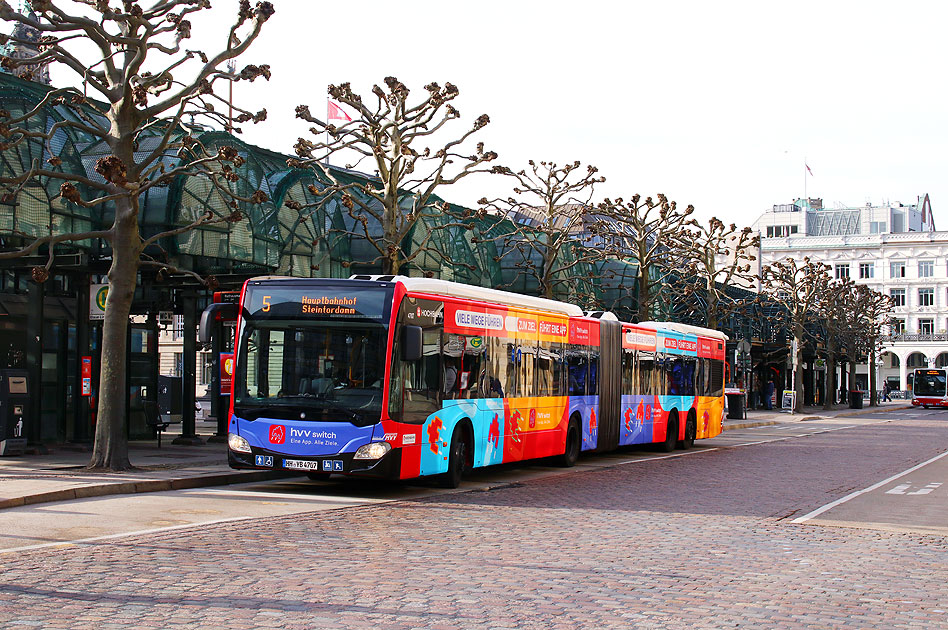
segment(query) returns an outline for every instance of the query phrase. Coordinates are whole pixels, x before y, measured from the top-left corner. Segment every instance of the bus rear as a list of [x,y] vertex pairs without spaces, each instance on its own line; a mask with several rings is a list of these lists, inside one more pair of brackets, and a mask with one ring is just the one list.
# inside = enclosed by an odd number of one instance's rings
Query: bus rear
[[390,364],[389,333],[394,284],[381,282],[353,282],[342,280],[259,279],[247,281],[242,294],[228,443],[228,460],[233,468],[264,468],[302,471],[314,476],[335,473],[359,473],[377,476],[398,476],[398,466],[382,431],[383,387],[386,366]]
[[914,374],[913,395],[912,405],[921,406],[926,408],[930,406],[948,406],[948,373],[945,369],[934,368],[930,369],[917,369]]

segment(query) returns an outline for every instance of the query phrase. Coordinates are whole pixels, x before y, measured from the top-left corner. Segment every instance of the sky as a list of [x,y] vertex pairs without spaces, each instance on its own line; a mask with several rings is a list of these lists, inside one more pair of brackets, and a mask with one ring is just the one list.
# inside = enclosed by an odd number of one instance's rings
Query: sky
[[[243,124],[245,142],[290,154],[297,136],[309,136],[308,124],[295,118],[294,107],[306,103],[317,117],[325,113],[327,85],[349,81],[364,96],[387,76],[395,76],[421,97],[424,84],[451,82],[460,88],[458,130],[484,112],[492,122],[474,137],[499,154],[498,162],[519,171],[529,159],[594,164],[608,180],[596,188],[596,198],[663,194],[683,205],[694,204],[699,220],[714,216],[746,226],[774,204],[804,196],[821,197],[826,207],[915,202],[918,196],[930,194],[936,224],[948,229],[946,161],[948,138],[945,71],[948,2],[715,2],[481,1],[477,2],[272,0],[277,12],[239,63],[271,64],[271,82],[237,83],[234,101],[253,111],[266,106],[269,117],[263,124]],[[195,19],[191,46],[215,52],[238,4],[236,0],[216,0],[204,19]],[[473,175],[439,194],[452,202],[473,206],[480,197],[507,193],[510,184],[504,178]]]

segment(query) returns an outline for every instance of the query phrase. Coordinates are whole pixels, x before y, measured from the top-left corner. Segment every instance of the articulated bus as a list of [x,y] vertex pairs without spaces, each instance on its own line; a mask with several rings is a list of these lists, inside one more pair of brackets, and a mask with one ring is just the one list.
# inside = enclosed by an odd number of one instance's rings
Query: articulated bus
[[[611,451],[623,445],[658,443],[664,451],[691,447],[696,439],[715,437],[722,431],[725,334],[680,324],[648,322],[634,325],[619,322],[612,313],[585,313],[575,305],[439,280],[396,276],[355,276],[350,279],[257,278],[246,281],[240,298],[234,380],[229,417],[228,457],[231,467],[302,471],[316,479],[338,474],[404,479],[434,475],[443,486],[456,487],[469,468],[548,457],[572,467],[582,451]],[[202,316],[201,337],[206,340],[215,309],[229,308],[215,303]]]
[[930,406],[948,406],[948,371],[943,368],[932,368],[928,369],[915,369],[913,383],[913,397],[912,404],[916,406],[920,405],[926,408]]

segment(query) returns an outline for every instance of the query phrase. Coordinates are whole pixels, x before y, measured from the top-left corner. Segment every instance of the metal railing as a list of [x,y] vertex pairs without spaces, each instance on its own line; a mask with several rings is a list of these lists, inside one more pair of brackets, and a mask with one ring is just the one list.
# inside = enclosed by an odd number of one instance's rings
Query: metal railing
[[948,341],[948,333],[904,333],[900,334],[887,335],[881,336],[881,340],[888,342],[937,342]]

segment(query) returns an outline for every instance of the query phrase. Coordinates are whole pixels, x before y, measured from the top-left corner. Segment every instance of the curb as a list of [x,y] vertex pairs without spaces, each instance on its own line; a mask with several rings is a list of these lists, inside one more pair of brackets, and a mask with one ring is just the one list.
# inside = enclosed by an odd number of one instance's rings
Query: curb
[[767,421],[754,421],[726,424],[722,427],[722,431],[751,428],[776,425],[780,422],[773,420],[769,420]]
[[155,492],[265,481],[300,476],[293,473],[262,471],[253,471],[206,475],[193,477],[125,482],[78,487],[7,499],[0,500],[0,509],[4,509],[49,502],[53,502],[112,495]]
[[768,426],[789,422],[813,421],[824,420],[840,417],[858,416],[870,413],[881,413],[911,409],[911,404],[902,406],[884,408],[876,407],[865,407],[861,409],[851,410],[840,412],[831,416],[788,414],[778,420],[767,420],[740,422],[723,425],[722,431]]

